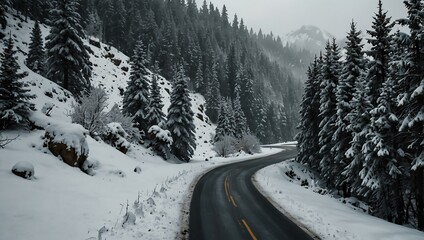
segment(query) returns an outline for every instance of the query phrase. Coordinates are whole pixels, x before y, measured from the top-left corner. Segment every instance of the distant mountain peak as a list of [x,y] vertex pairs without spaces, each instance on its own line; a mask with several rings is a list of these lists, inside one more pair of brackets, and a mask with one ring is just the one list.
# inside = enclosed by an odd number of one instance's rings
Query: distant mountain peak
[[286,35],[283,42],[290,45],[298,47],[299,49],[303,49],[308,50],[314,53],[316,53],[324,49],[326,44],[328,40],[333,38],[334,36],[330,33],[319,28],[319,27],[312,25],[304,25],[298,29],[291,32]]

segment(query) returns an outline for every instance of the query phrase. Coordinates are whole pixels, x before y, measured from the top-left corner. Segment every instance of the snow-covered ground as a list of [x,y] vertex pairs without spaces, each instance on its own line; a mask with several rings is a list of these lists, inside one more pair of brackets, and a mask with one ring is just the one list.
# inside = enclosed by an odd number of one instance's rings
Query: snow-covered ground
[[[261,170],[254,176],[256,184],[264,195],[273,202],[275,206],[293,218],[299,223],[323,239],[332,239],[336,240],[343,239],[372,240],[382,239],[387,240],[420,240],[424,239],[424,233],[413,229],[393,224],[365,213],[366,209],[365,205],[353,198],[347,199],[336,199],[318,186],[318,179],[304,166],[292,160],[267,167]],[[309,186],[305,187],[301,186],[306,184],[306,180]],[[341,202],[346,200],[347,204]]]
[[[216,166],[233,161],[252,158],[244,153],[227,159],[215,158],[210,141],[215,128],[209,121],[205,113],[205,100],[200,94],[191,94],[195,119],[197,148],[192,161],[187,164],[169,163],[156,156],[152,151],[141,146],[133,144],[126,155],[107,144],[95,141],[87,135],[88,160],[93,166],[94,176],[89,176],[77,168],[70,167],[53,155],[43,144],[44,130],[23,130],[2,132],[3,137],[12,138],[19,136],[2,150],[0,147],[0,239],[10,240],[33,239],[47,240],[66,239],[98,239],[98,229],[109,230],[102,234],[104,239],[177,239],[187,218],[181,213],[189,200],[189,191],[195,179],[205,171]],[[47,79],[29,70],[24,63],[30,40],[30,33],[34,23],[29,20],[25,22],[21,17],[8,15],[8,26],[3,32],[14,39],[21,71],[26,71],[30,74],[24,79],[28,84],[32,94],[37,95],[34,101],[37,111],[32,117],[41,126],[55,125],[65,129],[72,126],[69,114],[75,101],[70,93]],[[121,91],[125,89],[129,74],[129,58],[112,47],[102,44],[100,48],[87,43],[93,51],[90,55],[93,63],[93,84],[104,88],[109,95],[108,110],[116,103],[121,105],[122,101]],[[35,173],[30,181],[16,176],[11,172],[14,165],[22,160],[34,166]],[[159,81],[164,103],[164,113],[168,109],[171,84],[162,77]],[[55,105],[50,117],[45,116],[41,110],[46,103]],[[44,38],[48,33],[48,27],[41,25]],[[278,150],[264,149],[264,154],[271,154]],[[4,42],[0,40],[0,50],[4,49]],[[127,224],[123,224],[125,215],[127,215]],[[135,216],[135,226],[131,223]]]

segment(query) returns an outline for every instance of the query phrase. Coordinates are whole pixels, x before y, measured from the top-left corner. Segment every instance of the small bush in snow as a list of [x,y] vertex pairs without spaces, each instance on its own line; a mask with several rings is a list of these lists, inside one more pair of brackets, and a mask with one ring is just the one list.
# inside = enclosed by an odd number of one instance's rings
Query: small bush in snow
[[222,136],[219,141],[215,142],[213,150],[219,155],[217,156],[225,157],[236,152],[235,143],[236,145],[236,140],[234,137],[226,135],[227,136]]
[[254,135],[250,134],[243,134],[242,138],[239,141],[238,145],[240,149],[238,150],[242,150],[247,153],[251,154],[256,153],[260,153],[261,151],[260,143],[259,141]]
[[165,159],[169,158],[170,151],[170,147],[173,141],[171,134],[168,130],[165,130],[160,127],[156,125],[154,125],[148,130],[148,134],[152,136],[153,142],[151,146],[158,154],[159,155]]
[[27,179],[32,179],[32,176],[33,178],[35,171],[34,172],[34,167],[31,163],[24,161],[22,161],[15,164],[12,169],[12,173],[20,177]]
[[120,123],[121,126],[125,131],[129,136],[131,138],[126,140],[131,140],[137,142],[142,142],[142,137],[143,137],[140,131],[137,127],[134,126],[133,119],[132,117],[124,116],[121,110],[117,104],[115,104],[112,108],[105,116],[105,122],[106,124],[113,123]]
[[103,133],[103,140],[118,150],[125,154],[127,153],[131,145],[127,140],[129,137],[128,133],[124,130],[120,123],[110,123],[105,126],[105,129]]
[[103,89],[99,88],[93,88],[89,94],[81,98],[81,104],[73,104],[73,111],[70,115],[73,123],[77,123],[81,125],[88,130],[91,136],[95,136],[98,135],[105,125],[104,120],[106,114],[103,112],[107,105],[107,94]]

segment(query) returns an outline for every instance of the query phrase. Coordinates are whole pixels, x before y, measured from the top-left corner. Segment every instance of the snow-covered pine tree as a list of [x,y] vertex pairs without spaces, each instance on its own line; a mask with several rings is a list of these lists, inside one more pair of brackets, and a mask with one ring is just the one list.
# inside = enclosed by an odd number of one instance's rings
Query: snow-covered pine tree
[[362,148],[366,141],[366,136],[370,130],[370,113],[372,106],[366,91],[366,82],[365,73],[363,73],[355,84],[355,89],[354,96],[352,100],[352,111],[346,116],[349,120],[348,130],[352,132],[352,139],[350,143],[350,148],[346,151],[346,156],[349,160],[349,164],[346,167],[343,173],[345,180],[350,186],[353,192],[362,196],[366,196],[369,190],[369,188],[363,186],[359,174],[362,169],[365,156],[362,152]]
[[219,113],[220,105],[221,94],[220,93],[220,86],[217,74],[216,65],[215,63],[214,63],[211,70],[211,80],[208,93],[207,94],[206,99],[207,105],[207,109],[206,111],[208,115],[212,122],[217,122]]
[[[5,29],[7,25],[7,22],[6,13],[9,8],[11,8],[12,4],[11,0],[2,0],[0,3],[0,24],[3,30],[4,29]],[[0,37],[1,35],[3,33],[0,33]],[[1,36],[0,39],[2,38]],[[4,38],[4,35],[3,36]]]
[[149,128],[154,125],[160,125],[158,124],[164,121],[165,121],[165,115],[162,110],[163,108],[162,97],[160,92],[160,88],[158,84],[158,75],[154,73],[152,80],[151,87],[151,91],[150,95],[151,95],[149,107],[146,118]]
[[149,124],[147,120],[147,115],[149,111],[150,97],[150,89],[149,80],[147,77],[148,73],[146,65],[147,64],[146,55],[141,41],[139,41],[135,47],[133,55],[131,59],[131,68],[129,80],[127,88],[124,94],[123,101],[123,111],[125,115],[133,117],[134,121],[139,129],[146,133],[149,128]]
[[399,106],[404,107],[401,116],[401,124],[400,131],[406,133],[409,137],[406,143],[408,148],[407,151],[411,156],[412,161],[410,166],[412,178],[412,185],[415,195],[417,214],[416,212],[417,228],[424,231],[424,103],[424,43],[423,39],[424,27],[424,3],[420,0],[406,0],[404,2],[408,12],[408,17],[400,21],[402,25],[408,26],[410,33],[409,40],[407,45],[406,66],[405,78],[401,80],[405,85],[406,83]]
[[217,126],[214,141],[217,142],[221,140],[225,137],[227,136],[234,137],[235,135],[234,114],[231,109],[231,101],[228,97],[227,99],[223,98],[220,101],[220,108],[219,112]]
[[375,214],[388,220],[393,221],[393,215],[391,210],[396,208],[391,201],[393,197],[395,179],[396,179],[402,174],[397,163],[397,152],[395,138],[397,131],[398,120],[393,110],[395,106],[394,99],[393,86],[396,82],[389,82],[389,66],[391,47],[391,37],[390,33],[393,25],[387,16],[387,12],[383,12],[382,2],[379,1],[377,12],[372,25],[373,31],[367,31],[373,38],[368,40],[372,46],[368,54],[373,58],[369,63],[369,69],[367,74],[368,86],[368,93],[372,107],[370,112],[371,116],[369,125],[370,129],[366,136],[366,141],[362,149],[364,156],[364,160],[360,174],[362,181],[362,185],[369,189],[368,195],[372,204],[375,209]]
[[26,61],[26,65],[33,71],[36,73],[43,75],[45,72],[45,56],[43,40],[41,30],[38,21],[36,21],[34,25],[33,29],[31,33],[31,38],[30,36],[31,41],[29,46],[29,50]]
[[[360,38],[361,32],[356,30],[356,24],[352,21],[350,31],[348,35],[345,49],[346,51],[346,59],[343,66],[337,87],[336,98],[337,102],[336,109],[337,118],[335,124],[336,130],[333,136],[334,145],[332,149],[334,157],[334,163],[333,168],[337,168],[335,171],[339,173],[344,171],[348,164],[348,161],[345,154],[350,147],[350,143],[352,139],[352,131],[348,128],[349,122],[348,115],[353,109],[352,101],[355,90],[356,84],[360,79],[363,69],[364,60],[362,50],[363,46],[361,43],[362,39]],[[342,174],[341,177],[337,178],[336,186],[342,188],[344,197],[349,197],[350,193],[347,187],[348,187]]]
[[236,48],[235,43],[233,43],[232,45],[231,43],[230,51],[227,57],[226,65],[226,80],[229,85],[229,88],[225,94],[223,93],[224,96],[235,96],[235,89],[237,77],[238,67],[238,62]]
[[198,65],[196,73],[195,84],[194,83],[194,88],[197,92],[201,92],[200,91],[204,86],[203,87],[204,82],[203,77],[203,64],[200,62]]
[[50,18],[49,23],[51,27],[50,33],[47,37],[46,47],[47,59],[47,77],[65,88],[78,97],[79,97],[89,90],[91,86],[90,82],[91,72],[90,57],[82,40],[85,36],[83,29],[80,24],[81,20],[77,10],[79,3],[75,0],[54,0],[53,7],[50,11]]
[[184,71],[183,66],[179,65],[173,79],[174,84],[172,93],[171,94],[171,104],[168,110],[167,121],[167,128],[171,133],[173,141],[171,148],[174,155],[179,159],[188,163],[192,156],[196,147],[195,130],[193,111],[191,109],[191,100],[189,94],[186,77]]
[[233,103],[232,99],[229,96],[226,100],[227,113],[229,122],[229,130],[228,130],[231,136],[235,136],[236,130],[236,125],[234,112]]
[[335,113],[337,112],[336,107],[337,100],[336,99],[336,94],[341,66],[339,61],[340,57],[340,52],[335,40],[334,38],[332,42],[333,43],[327,42],[326,50],[322,64],[321,73],[321,85],[320,112],[319,117],[321,121],[319,127],[320,127],[319,138],[321,160],[320,163],[320,172],[329,187],[333,187],[340,175],[334,167],[334,153],[331,151],[334,146],[334,142],[332,141],[332,137],[335,133],[336,129],[335,125],[337,116]]
[[254,115],[253,113],[255,124],[255,128],[250,129],[256,134],[260,141],[265,142],[267,138],[266,133],[267,118],[266,111],[268,109],[268,105],[264,100],[263,95],[263,91],[260,87],[257,95],[254,100]]
[[239,139],[245,134],[247,133],[247,123],[244,112],[243,111],[241,107],[240,98],[238,94],[237,94],[233,102],[234,115],[235,123],[235,137]]
[[[363,182],[362,184],[371,189],[373,207],[377,216],[384,218],[392,223],[396,217],[396,222],[403,223],[403,199],[396,201],[397,198],[402,196],[400,180],[403,174],[403,162],[398,150],[397,135],[399,123],[394,111],[396,105],[394,89],[395,82],[388,78],[383,84],[380,96],[377,101],[378,105],[371,110],[370,132],[367,135],[367,142],[365,145],[365,157],[362,169],[360,175]],[[400,208],[400,216],[396,213]]]
[[300,121],[298,126],[299,132],[295,139],[298,141],[298,150],[297,161],[304,164],[308,164],[312,169],[319,169],[319,139],[318,135],[319,131],[319,117],[318,119],[320,103],[319,105],[320,93],[320,72],[322,60],[315,58],[314,62],[309,67],[307,73],[308,78],[305,84],[304,93],[301,105],[300,116]]
[[367,55],[372,57],[375,61],[370,61],[370,65],[368,67],[368,94],[370,97],[371,104],[372,104],[374,108],[377,104],[377,100],[381,92],[381,87],[383,83],[386,79],[388,75],[388,70],[389,56],[391,37],[390,33],[393,27],[390,17],[387,17],[387,12],[383,12],[382,2],[379,0],[378,11],[373,18],[372,30],[368,30],[367,33],[372,37],[366,41],[371,44],[371,50],[367,51]]
[[25,89],[26,85],[22,80],[28,74],[26,72],[22,73],[18,73],[19,67],[15,53],[13,40],[11,37],[6,41],[6,45],[0,58],[0,130],[12,127],[17,124],[23,125],[28,123],[28,115],[34,108],[34,104],[29,101],[35,97],[35,96],[28,94],[29,90]]
[[245,114],[247,122],[248,127],[251,129],[255,126],[254,121],[253,112],[255,111],[253,110],[254,104],[254,95],[253,77],[253,73],[251,73],[251,71],[246,68],[245,67],[242,75],[241,78],[241,91],[240,100],[242,107],[243,111]]

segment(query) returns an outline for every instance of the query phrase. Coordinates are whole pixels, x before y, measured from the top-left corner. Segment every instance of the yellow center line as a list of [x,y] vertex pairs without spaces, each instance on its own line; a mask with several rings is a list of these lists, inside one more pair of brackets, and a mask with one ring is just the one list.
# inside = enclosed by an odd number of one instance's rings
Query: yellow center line
[[236,207],[237,209],[237,206],[232,195],[231,197],[230,195],[231,201],[235,208]]
[[253,240],[257,240],[257,239],[253,233],[251,229],[247,223],[243,218],[242,221],[244,225],[249,233]]
[[224,182],[224,186],[225,192],[230,202],[230,200],[229,187],[227,185],[228,177],[226,177]]

